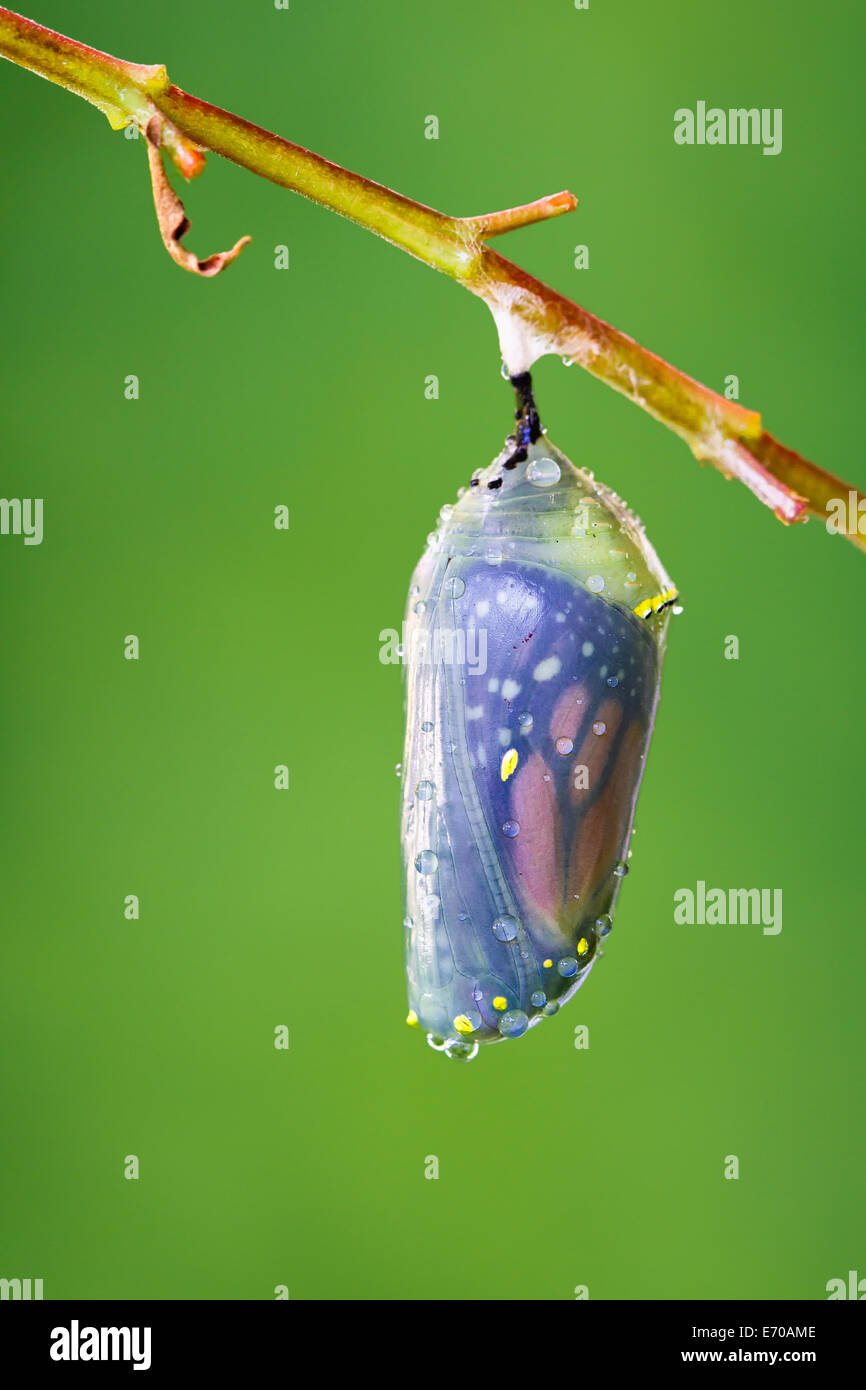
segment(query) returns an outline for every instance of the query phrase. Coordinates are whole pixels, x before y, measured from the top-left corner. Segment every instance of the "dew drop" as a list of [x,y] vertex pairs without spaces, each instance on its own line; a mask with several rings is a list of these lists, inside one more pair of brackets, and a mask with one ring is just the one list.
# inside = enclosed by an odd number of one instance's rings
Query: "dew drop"
[[500,942],[507,943],[514,941],[518,937],[519,923],[515,917],[504,914],[496,918],[492,925],[493,936]]
[[423,721],[420,727],[423,733],[428,734],[433,732],[434,726],[432,721]]
[[461,597],[465,591],[465,582],[459,576],[453,576],[446,580],[443,586],[443,591],[447,597],[454,599]]
[[598,593],[604,589],[605,585],[604,578],[600,575],[595,574],[587,577],[586,582],[586,586],[591,592]]
[[529,1019],[526,1013],[518,1009],[506,1011],[499,1019],[497,1024],[499,1032],[504,1036],[514,1038],[522,1036],[527,1030],[529,1026]]
[[420,852],[416,857],[414,862],[416,870],[421,874],[427,875],[432,874],[437,870],[439,861],[437,856],[432,850],[426,849]]
[[537,990],[532,992],[530,999],[532,1005],[539,1008],[545,1005],[547,1001],[545,992],[542,990]]
[[556,739],[555,744],[556,752],[563,756],[566,756],[572,753],[574,746],[573,739],[564,736]]
[[415,603],[414,610],[415,614],[419,616],[423,614],[426,610],[426,604],[423,600]]
[[613,688],[617,687],[619,683],[619,679],[615,676],[610,676],[606,678],[606,683],[609,687]]
[[572,957],[564,957],[558,962],[557,967],[558,973],[564,978],[571,978],[578,972],[578,961]]
[[417,785],[416,790],[416,794],[419,800],[425,802],[431,801],[434,797],[435,793],[435,788],[433,783],[428,780],[422,780]]
[[553,458],[543,457],[531,461],[526,470],[526,480],[536,487],[545,488],[553,486],[561,478],[561,468]]
[[599,936],[603,938],[609,935],[612,929],[613,922],[612,917],[608,914],[604,914],[596,920],[595,926]]
[[507,820],[502,826],[503,833],[510,838],[516,837],[520,832],[520,826],[518,822],[514,820]]
[[628,865],[623,861],[619,861],[614,868],[613,875],[619,878],[623,878],[628,874],[629,870]]
[[546,1017],[553,1017],[559,1010],[559,1003],[555,1001],[551,1001],[544,1005],[543,1012]]
[[534,722],[532,714],[528,712],[524,712],[518,715],[518,723],[522,730],[527,733],[532,729]]
[[595,721],[592,725],[592,730],[594,734],[601,736],[606,732],[606,725],[604,721]]

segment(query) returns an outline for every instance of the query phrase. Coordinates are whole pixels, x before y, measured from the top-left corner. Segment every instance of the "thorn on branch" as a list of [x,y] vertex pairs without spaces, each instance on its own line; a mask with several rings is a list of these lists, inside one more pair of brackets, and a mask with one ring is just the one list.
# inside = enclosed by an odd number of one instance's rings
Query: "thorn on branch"
[[478,239],[484,240],[501,235],[507,232],[573,211],[578,207],[578,199],[567,190],[541,198],[531,203],[501,211],[470,218],[460,219]]

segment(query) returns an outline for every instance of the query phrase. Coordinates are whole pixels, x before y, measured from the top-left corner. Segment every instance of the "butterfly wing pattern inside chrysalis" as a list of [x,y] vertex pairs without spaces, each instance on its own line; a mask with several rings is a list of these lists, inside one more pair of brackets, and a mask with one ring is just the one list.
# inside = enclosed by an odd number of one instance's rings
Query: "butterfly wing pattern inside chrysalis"
[[474,1057],[479,1044],[520,1036],[567,1001],[586,978],[608,931],[627,860],[634,808],[655,714],[669,606],[677,595],[637,520],[614,494],[576,467],[542,435],[516,464],[508,447],[443,514],[412,579],[405,627],[406,743],[402,769],[402,832],[409,1023],[424,1030],[430,1043],[455,1058]]

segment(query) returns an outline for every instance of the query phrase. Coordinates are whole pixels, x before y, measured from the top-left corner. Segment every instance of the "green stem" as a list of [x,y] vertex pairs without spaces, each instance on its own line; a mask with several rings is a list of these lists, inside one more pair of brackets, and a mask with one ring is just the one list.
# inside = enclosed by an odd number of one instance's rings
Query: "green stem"
[[456,275],[458,271],[458,251],[453,230],[455,220],[352,172],[247,121],[195,97],[171,85],[156,104],[181,133],[198,144],[373,231],[396,246],[446,274]]
[[[204,150],[212,151],[353,221],[464,285],[489,305],[498,329],[503,357],[512,376],[525,371],[541,356],[552,352],[577,363],[641,407],[681,437],[700,461],[711,463],[727,476],[738,478],[785,523],[804,519],[808,512],[826,518],[830,501],[863,494],[779,443],[763,429],[760,415],[718,395],[493,251],[487,239],[573,209],[577,202],[570,193],[556,194],[520,208],[468,218],[449,217],[340,166],[170,84],[164,67],[129,64],[76,42],[0,6],[0,54],[93,102],[105,113],[114,129],[134,122],[145,133],[154,116],[159,119],[160,143],[187,179],[201,171]],[[849,507],[846,534],[853,543],[866,550],[866,537],[859,534],[856,507]]]

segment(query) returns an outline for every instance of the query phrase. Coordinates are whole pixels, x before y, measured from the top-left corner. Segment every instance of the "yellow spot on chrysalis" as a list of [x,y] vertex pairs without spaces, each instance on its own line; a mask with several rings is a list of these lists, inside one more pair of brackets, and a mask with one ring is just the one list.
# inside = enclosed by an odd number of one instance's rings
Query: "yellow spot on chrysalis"
[[410,1010],[406,1018],[407,1025],[411,1027],[419,1027],[419,1021],[416,1013],[414,1010]]
[[673,587],[664,589],[661,593],[641,602],[632,609],[637,617],[646,618],[652,613],[658,613],[661,609],[674,601],[678,596],[678,590]]
[[577,951],[579,956],[585,955],[589,949],[589,945],[586,938],[582,936],[577,945]]
[[495,1009],[499,1011],[504,1011],[507,1007],[507,1001],[505,997],[501,996],[495,996],[492,1002]]
[[543,961],[543,966],[546,968],[551,968],[553,964],[552,959],[548,958]]
[[501,761],[500,774],[502,782],[506,782],[510,776],[514,773],[518,764],[519,756],[516,749],[510,748],[504,753]]
[[469,1033],[473,1031],[473,1026],[470,1020],[465,1014],[457,1015],[453,1020],[453,1025],[455,1029],[461,1033]]

